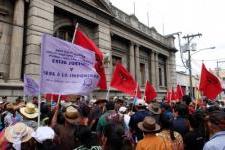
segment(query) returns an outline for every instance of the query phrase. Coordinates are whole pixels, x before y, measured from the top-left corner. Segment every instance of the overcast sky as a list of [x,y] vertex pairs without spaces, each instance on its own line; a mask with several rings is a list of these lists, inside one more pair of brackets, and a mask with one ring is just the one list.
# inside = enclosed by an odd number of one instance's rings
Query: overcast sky
[[[149,13],[149,25],[150,27],[154,26],[159,33],[163,34],[170,34],[176,32],[182,32],[182,37],[187,34],[191,34],[202,33],[202,37],[193,39],[192,42],[197,44],[197,49],[201,49],[210,47],[215,46],[216,48],[212,50],[203,50],[197,53],[192,56],[192,64],[194,73],[200,73],[202,60],[206,60],[204,62],[207,68],[212,68],[216,67],[216,62],[217,58],[220,61],[225,60],[225,17],[224,19],[225,11],[224,7],[225,5],[225,0],[110,0],[114,6],[115,6],[128,14],[134,14],[134,2],[135,4],[135,14],[140,21],[148,26],[147,13]],[[180,57],[177,51],[176,57],[177,71],[185,71],[184,67],[179,67],[182,65]],[[225,63],[219,63],[221,68],[225,69]],[[182,43],[186,42],[183,38]],[[178,41],[176,38],[176,44]]]

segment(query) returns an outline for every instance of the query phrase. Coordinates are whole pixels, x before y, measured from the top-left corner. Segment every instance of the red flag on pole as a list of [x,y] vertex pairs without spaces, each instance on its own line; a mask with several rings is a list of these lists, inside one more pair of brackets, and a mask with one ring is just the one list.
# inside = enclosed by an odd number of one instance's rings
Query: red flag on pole
[[138,84],[133,78],[129,72],[120,64],[117,64],[114,71],[110,85],[110,86],[115,88],[118,89],[118,90],[128,94],[132,96],[138,96],[136,97],[141,98],[141,94]]
[[181,86],[178,84],[176,90],[177,95],[177,99],[181,100],[184,95],[184,92]]
[[157,95],[157,94],[154,88],[149,82],[150,81],[146,81],[145,90],[145,100],[147,103],[153,100],[154,100],[154,99]]
[[172,90],[174,89],[172,87],[171,99],[173,100],[177,100],[178,98],[177,99],[177,95],[176,91]]
[[207,97],[212,100],[214,100],[217,96],[222,90],[221,84],[218,78],[206,69],[205,65],[203,63],[202,65],[201,76],[200,81],[199,90],[203,92],[203,95]]
[[74,32],[75,36],[73,43],[83,47],[94,52],[95,52],[96,57],[96,61],[95,68],[97,72],[100,76],[100,79],[98,84],[99,88],[104,90],[107,89],[106,80],[105,72],[103,64],[103,54],[100,50],[91,39],[90,39],[83,33],[78,29],[77,30],[75,34]]
[[166,97],[165,98],[166,102],[170,103],[171,101],[172,94],[171,91],[167,90]]

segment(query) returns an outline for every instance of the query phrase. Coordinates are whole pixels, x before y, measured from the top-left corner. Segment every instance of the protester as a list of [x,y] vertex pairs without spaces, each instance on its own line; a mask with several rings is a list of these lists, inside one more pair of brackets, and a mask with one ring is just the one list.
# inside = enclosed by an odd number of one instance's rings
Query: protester
[[205,144],[203,150],[224,150],[225,148],[225,141],[224,143],[225,135],[225,112],[221,111],[214,111],[209,114],[208,122],[207,124],[211,135],[209,141],[206,143]]
[[32,138],[31,134],[35,131],[34,130],[23,123],[19,122],[12,126],[7,127],[5,130],[4,134],[5,138],[9,143],[7,147],[7,149],[23,150],[34,149],[35,149],[35,144],[33,140],[32,142]]
[[151,115],[156,121],[159,125],[159,120],[161,112],[160,104],[156,102],[153,102],[148,105],[149,112],[150,110]]
[[165,150],[168,148],[165,146],[169,145],[167,143],[167,141],[160,137],[155,135],[156,132],[157,134],[160,130],[160,126],[158,125],[153,117],[148,116],[146,117],[145,117],[143,121],[138,123],[138,127],[144,134],[144,138],[137,143],[136,150]]
[[76,139],[74,136],[74,132],[77,132],[77,126],[79,123],[80,115],[78,111],[75,107],[71,105],[66,108],[64,113],[63,114],[63,115],[65,119],[64,124],[59,124],[57,119],[58,113],[60,113],[59,108],[60,110],[59,106],[56,106],[56,109],[54,115],[52,119],[51,126],[54,130],[56,134],[57,137],[58,135],[57,142],[57,147],[60,149],[66,150],[70,150],[75,148],[79,146],[77,141],[76,141],[72,139]]
[[99,138],[100,136],[101,138],[104,129],[106,125],[110,124],[110,123],[115,125],[122,124],[122,120],[120,120],[120,116],[119,115],[114,109],[115,109],[115,105],[114,102],[110,101],[106,103],[106,109],[107,111],[99,118],[96,131]]
[[174,131],[172,125],[172,120],[174,119],[169,116],[164,114],[163,113],[160,117],[161,128],[162,130],[161,132],[157,134],[157,136],[162,137],[166,142],[165,141],[166,145],[166,149],[169,150],[182,150],[184,149],[182,136],[177,132]]
[[181,104],[176,104],[175,107],[175,117],[172,124],[175,131],[176,131],[182,135],[182,138],[189,130],[190,125],[188,119],[187,120],[188,114],[188,109],[186,104],[183,104],[179,103]]
[[10,103],[6,105],[6,108],[7,112],[5,112],[6,114],[4,118],[4,127],[7,127],[11,125],[14,125],[15,123],[23,121],[23,117],[16,111],[14,105],[11,103]]
[[137,99],[135,103],[135,107],[136,111],[135,114],[131,115],[130,121],[129,124],[130,130],[133,135],[134,141],[136,141],[136,142],[142,139],[143,138],[143,134],[141,130],[138,127],[138,123],[142,121],[143,121],[146,116],[150,116],[150,112],[146,110],[146,108],[145,101],[141,99]]
[[110,123],[111,124],[107,124],[103,130],[103,134],[102,138],[103,148],[105,150],[132,150],[133,148],[133,146],[129,138],[126,137],[125,134],[124,130],[121,124],[117,124],[117,125]]
[[86,126],[82,126],[82,128],[81,126],[77,132],[75,132],[75,137],[78,138],[79,142],[80,142],[80,146],[74,149],[75,150],[102,150],[102,147],[100,146],[98,146],[97,142],[94,141],[96,141],[95,138],[96,138],[94,134],[93,135],[90,128]]
[[36,146],[36,150],[54,150],[56,149],[56,145],[53,140],[54,140],[55,134],[52,128],[48,127],[38,127],[36,131],[31,134],[31,135],[36,141],[37,142]]
[[90,120],[89,123],[90,128],[91,126],[92,131],[96,131],[98,121],[100,117],[105,111],[105,105],[107,101],[106,100],[106,99],[99,98],[101,99],[97,99],[94,103],[95,106],[91,108],[93,108],[90,113],[89,120]]
[[24,123],[28,126],[34,129],[37,129],[38,125],[37,121],[38,113],[38,109],[34,104],[29,102],[30,103],[27,103],[25,107],[21,107],[20,110],[21,115],[22,113],[23,119],[23,123]]
[[79,108],[80,116],[80,120],[79,124],[81,125],[88,126],[89,118],[88,117],[90,114],[90,107],[89,106],[85,104],[81,104]]
[[188,150],[194,150],[192,149],[198,150],[202,150],[203,147],[206,140],[205,129],[204,122],[204,118],[203,113],[199,112],[194,112],[189,118],[190,126],[190,130],[189,132],[185,134],[184,139],[185,149]]

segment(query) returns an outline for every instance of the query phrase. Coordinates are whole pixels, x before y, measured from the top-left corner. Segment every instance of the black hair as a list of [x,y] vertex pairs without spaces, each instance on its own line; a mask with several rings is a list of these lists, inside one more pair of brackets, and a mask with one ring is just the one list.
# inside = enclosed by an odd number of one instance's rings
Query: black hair
[[103,133],[106,138],[107,136],[106,149],[109,150],[126,150],[124,149],[128,150],[132,149],[132,145],[129,139],[124,135],[125,133],[123,126],[119,124],[108,124],[108,126],[107,124],[103,130]]
[[185,118],[186,117],[188,116],[188,108],[186,104],[185,104],[179,103],[181,104],[176,104],[175,107],[175,112],[178,112],[178,115]]
[[164,115],[166,114],[161,114],[160,117],[160,122],[162,129],[168,129],[170,132],[170,137],[173,141],[176,140],[174,133],[174,131],[172,123],[173,119],[168,116]]
[[209,114],[209,121],[213,124],[217,125],[222,131],[225,131],[225,112],[223,111],[217,111],[219,110],[212,112]]
[[76,128],[78,129],[76,131],[75,129],[74,136],[75,137],[77,137],[81,145],[82,145],[86,148],[90,149],[93,144],[93,136],[90,128],[86,126],[80,126]]
[[46,140],[41,143],[38,143],[37,141],[37,148],[36,146],[37,150],[55,150],[56,149],[56,145],[53,141],[49,139],[50,140]]
[[82,117],[88,117],[90,113],[90,109],[91,111],[90,107],[85,104],[81,104],[79,110],[80,113]]
[[106,104],[106,109],[109,110],[114,110],[115,106],[114,108],[115,105],[114,102],[110,101],[109,100]]

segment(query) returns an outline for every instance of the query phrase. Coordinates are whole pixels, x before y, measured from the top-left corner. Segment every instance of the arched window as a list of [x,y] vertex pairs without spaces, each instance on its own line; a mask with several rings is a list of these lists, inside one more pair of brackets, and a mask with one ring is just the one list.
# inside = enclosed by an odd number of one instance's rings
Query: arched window
[[54,36],[67,41],[70,42],[71,42],[73,37],[74,31],[74,26],[63,26],[59,28],[54,34]]

